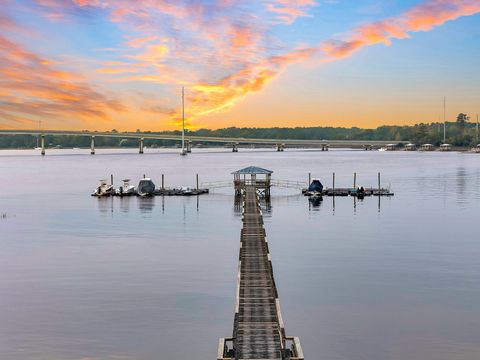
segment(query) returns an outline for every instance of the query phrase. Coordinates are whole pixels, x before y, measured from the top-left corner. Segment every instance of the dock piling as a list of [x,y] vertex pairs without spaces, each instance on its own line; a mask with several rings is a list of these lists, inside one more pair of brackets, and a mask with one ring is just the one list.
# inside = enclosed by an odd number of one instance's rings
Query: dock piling
[[333,172],[332,187],[334,191],[335,189],[335,172]]
[[164,174],[162,174],[162,180],[161,184],[163,185],[161,185],[162,191],[165,187],[164,186]]
[[112,173],[111,175],[111,183],[112,187],[114,183],[114,178]]
[[144,152],[144,138],[140,138],[139,141],[139,154],[143,154]]
[[308,185],[312,184],[311,183],[311,173],[309,173],[308,176]]
[[199,176],[197,172],[196,177],[196,188],[198,191],[199,187]]
[[380,195],[381,192],[381,175],[379,171],[378,173],[378,189]]
[[356,189],[356,177],[357,175],[355,171],[354,173],[354,177],[353,188]]

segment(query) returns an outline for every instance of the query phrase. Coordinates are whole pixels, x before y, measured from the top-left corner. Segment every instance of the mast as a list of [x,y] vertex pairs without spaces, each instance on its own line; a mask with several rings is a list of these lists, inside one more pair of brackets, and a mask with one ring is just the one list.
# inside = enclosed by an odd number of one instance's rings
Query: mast
[[479,140],[479,115],[477,114],[476,130],[476,142],[478,146]]
[[444,98],[444,121],[443,138],[443,142],[445,145],[446,141],[446,95]]
[[182,87],[182,153],[186,152],[185,151],[185,126],[184,117],[185,113],[184,100],[184,87]]

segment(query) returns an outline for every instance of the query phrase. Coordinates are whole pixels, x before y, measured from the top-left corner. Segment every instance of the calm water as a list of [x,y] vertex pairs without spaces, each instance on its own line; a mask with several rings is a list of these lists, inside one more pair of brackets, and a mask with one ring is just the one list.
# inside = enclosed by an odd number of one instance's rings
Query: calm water
[[236,274],[241,220],[234,210],[232,191],[227,188],[199,198],[98,199],[88,196],[99,180],[115,173],[117,182],[123,178],[137,179],[145,173],[160,184],[161,174],[166,174],[166,185],[192,185],[198,172],[202,181],[230,180],[230,172],[252,164],[272,169],[277,179],[306,180],[310,171],[329,187],[333,170],[337,175],[337,186],[351,186],[353,172],[357,171],[359,185],[376,185],[376,173],[381,170],[384,186],[390,183],[396,197],[389,199],[368,198],[355,204],[352,198],[326,198],[317,208],[293,191],[274,191],[272,207],[265,220],[287,333],[300,337],[307,359],[352,360],[477,360],[480,356],[480,239],[479,233],[480,195],[480,156],[475,154],[338,151],[323,152],[292,150],[284,152],[240,150],[236,155],[222,149],[217,151],[197,150],[191,156],[181,157],[173,151],[150,150],[142,156],[127,150],[98,150],[95,156],[88,155],[88,150],[52,150],[43,158],[33,151],[0,151],[0,214],[7,214],[0,221],[0,360],[215,359],[218,338],[232,334]]

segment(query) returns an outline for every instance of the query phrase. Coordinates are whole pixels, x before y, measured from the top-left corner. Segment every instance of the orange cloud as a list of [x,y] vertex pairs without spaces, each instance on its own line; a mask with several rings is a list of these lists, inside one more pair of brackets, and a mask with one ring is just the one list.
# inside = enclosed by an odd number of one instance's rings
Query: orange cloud
[[277,0],[267,4],[267,10],[277,14],[276,19],[282,22],[287,24],[291,24],[299,17],[305,17],[310,16],[307,11],[310,8],[316,5],[316,1],[310,0]]
[[[129,82],[133,88],[140,82],[148,82],[150,86],[161,85],[164,92],[171,94],[182,85],[187,86],[188,102],[188,119],[193,122],[199,117],[228,110],[249,94],[260,91],[290,64],[318,58],[322,62],[335,61],[352,55],[364,47],[379,44],[391,45],[393,39],[407,39],[413,32],[430,30],[448,21],[480,12],[479,0],[431,0],[425,1],[398,16],[356,27],[343,37],[330,39],[313,46],[298,47],[292,50],[271,35],[272,20],[275,25],[290,24],[298,18],[308,16],[310,10],[318,3],[313,0],[266,0],[247,4],[263,8],[262,16],[246,10],[237,1],[223,0],[205,2],[154,0],[112,0],[35,0],[47,15],[64,19],[98,8],[102,9],[101,14],[114,22],[126,34],[114,51],[108,53],[108,61],[100,63],[96,73],[97,77],[115,81]],[[12,91],[27,93],[26,99],[39,98],[49,104],[42,110],[51,113],[67,112],[63,105],[71,102],[73,111],[80,111],[81,103],[85,104],[86,112],[91,116],[107,117],[110,111],[121,110],[122,105],[88,87],[83,80],[68,72],[63,71],[48,60],[40,59],[34,68],[44,66],[38,75],[45,78],[45,88],[33,80],[34,88],[28,88],[32,75],[32,63],[27,60],[32,54],[22,48],[9,49],[7,61],[0,58],[0,64],[8,62],[17,66],[10,67],[1,65],[1,70]],[[172,111],[167,99],[161,104],[140,106],[144,111],[166,115],[173,121],[178,121],[180,113]],[[25,109],[32,112],[40,111],[41,105],[39,100]],[[92,101],[95,97],[105,103],[104,107]],[[13,114],[14,102],[9,94],[12,107],[9,111]],[[62,83],[70,84],[70,88],[62,87]],[[17,101],[22,97],[14,96]],[[8,21],[2,21],[9,27]]]
[[244,98],[248,93],[260,91],[263,87],[291,63],[303,61],[323,53],[323,61],[331,61],[349,56],[363,47],[383,43],[389,46],[392,39],[403,39],[408,38],[410,32],[419,31],[428,31],[447,22],[463,16],[468,16],[480,12],[480,5],[467,0],[432,0],[415,7],[396,18],[391,18],[378,22],[361,26],[353,30],[351,35],[344,40],[329,40],[324,42],[317,47],[310,47],[288,52],[282,55],[272,56],[266,59],[260,64],[246,68],[215,83],[197,85],[192,87],[190,114],[193,118],[216,112],[228,110],[237,102]]
[[12,126],[11,123],[22,123],[34,121],[39,118],[86,120],[98,119],[103,120],[108,120],[111,112],[121,112],[126,110],[125,106],[118,101],[107,96],[92,88],[77,74],[55,68],[55,63],[25,49],[4,36],[0,35],[0,88],[9,90],[0,92],[0,116],[3,120],[2,127]]
[[391,44],[392,39],[403,39],[408,38],[410,32],[423,31],[428,31],[447,22],[463,16],[469,16],[474,14],[480,12],[480,4],[478,1],[466,0],[431,0],[414,7],[398,17],[390,18],[377,22],[364,25],[354,29],[349,37],[344,40],[333,40],[324,42],[321,46],[326,55],[328,60],[347,57],[366,46],[374,45],[382,43],[387,45]]

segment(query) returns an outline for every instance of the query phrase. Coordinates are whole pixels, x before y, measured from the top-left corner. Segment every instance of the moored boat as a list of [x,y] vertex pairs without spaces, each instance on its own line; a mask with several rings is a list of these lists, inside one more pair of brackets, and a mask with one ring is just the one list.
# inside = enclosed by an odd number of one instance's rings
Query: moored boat
[[106,196],[110,196],[114,195],[114,191],[113,186],[112,184],[107,184],[107,181],[103,179],[101,180],[100,181],[100,185],[96,188],[92,194],[92,196],[102,197]]
[[130,184],[130,179],[125,179],[121,181],[123,181],[123,185],[119,187],[119,188],[116,192],[117,195],[122,196],[129,196],[136,195],[136,190],[134,186]]
[[139,183],[137,189],[137,194],[140,196],[144,197],[149,196],[153,196],[155,191],[155,185],[153,181],[149,178],[144,178],[139,181]]

